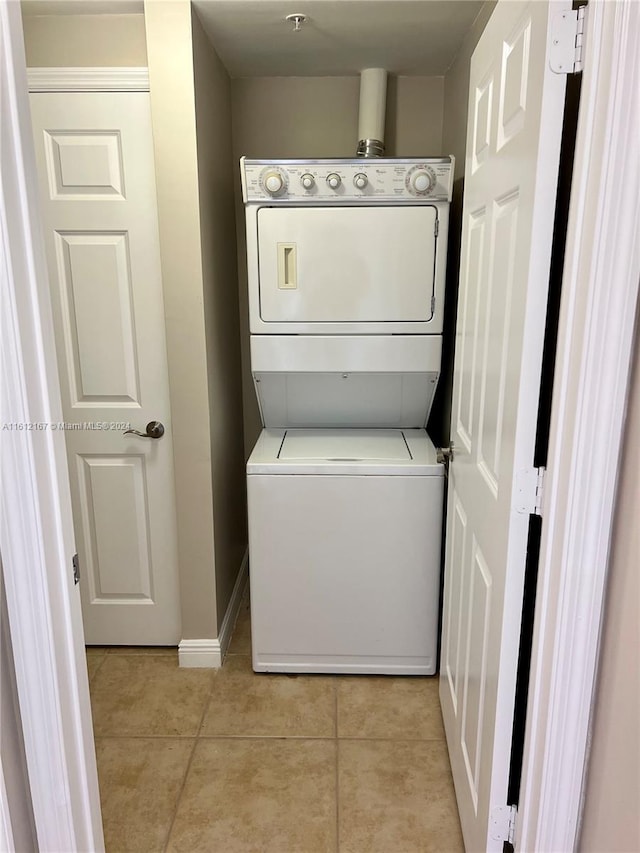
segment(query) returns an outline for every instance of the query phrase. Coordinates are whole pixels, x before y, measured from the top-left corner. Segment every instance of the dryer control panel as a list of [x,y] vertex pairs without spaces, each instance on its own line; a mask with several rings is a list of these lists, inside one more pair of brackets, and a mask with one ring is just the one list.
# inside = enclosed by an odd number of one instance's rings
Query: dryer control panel
[[437,158],[370,158],[303,160],[268,160],[240,159],[244,203],[300,203],[323,204],[394,203],[451,202],[455,158],[449,156]]

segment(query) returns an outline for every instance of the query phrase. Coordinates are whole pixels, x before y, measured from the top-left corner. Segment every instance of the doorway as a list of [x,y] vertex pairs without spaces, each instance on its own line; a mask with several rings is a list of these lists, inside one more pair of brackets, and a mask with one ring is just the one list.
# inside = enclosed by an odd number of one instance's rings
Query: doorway
[[[199,18],[195,14],[192,20],[193,30],[193,38],[194,52],[193,61],[196,72],[195,86],[196,134],[198,130],[198,122],[199,78],[201,82],[205,77],[198,75],[198,69],[205,64],[199,62],[197,45],[202,37],[207,35],[203,30],[199,36]],[[294,127],[305,127],[305,122],[300,120],[302,119],[298,111],[292,119],[291,113],[287,112],[283,117],[283,124],[288,115],[289,126],[285,125],[289,144],[291,144],[291,137],[293,134]],[[439,80],[432,80],[430,76],[419,79],[419,88],[438,91],[443,98],[444,86],[443,81]],[[444,110],[443,110],[439,128],[436,134],[440,136],[441,140],[444,136]],[[318,119],[315,113],[309,113],[308,121],[317,123]],[[211,45],[207,46],[205,43],[204,48],[208,53],[208,59],[211,60]],[[403,114],[398,109],[396,112],[396,121],[399,122]],[[278,90],[277,99],[279,103],[282,98],[282,93]],[[282,99],[287,103],[287,109],[290,110],[289,98]],[[405,113],[411,122],[413,119],[412,114]],[[210,69],[207,65],[207,82],[209,82],[209,73]],[[257,142],[252,139],[249,144],[253,145]],[[262,156],[269,153],[262,149]],[[200,129],[206,124],[200,121]],[[234,107],[232,98],[232,120]],[[264,140],[261,140],[261,146],[264,146]],[[241,294],[246,288],[241,287]],[[231,90],[233,93],[233,84],[230,85]],[[418,153],[418,151],[413,152],[409,151],[408,153]],[[200,143],[202,143],[202,136],[200,136]],[[421,145],[425,144],[424,139]],[[249,115],[253,115],[252,110]],[[417,144],[416,139],[413,144]],[[396,153],[406,153],[398,151]],[[281,146],[282,142],[277,145]]]

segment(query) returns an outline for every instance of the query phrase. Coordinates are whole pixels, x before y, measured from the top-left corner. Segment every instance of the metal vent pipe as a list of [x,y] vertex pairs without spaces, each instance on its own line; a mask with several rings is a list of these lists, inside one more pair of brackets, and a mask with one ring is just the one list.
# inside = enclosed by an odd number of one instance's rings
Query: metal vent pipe
[[379,68],[362,69],[361,76],[357,157],[383,157],[385,152],[384,141],[384,136],[386,105],[387,70]]

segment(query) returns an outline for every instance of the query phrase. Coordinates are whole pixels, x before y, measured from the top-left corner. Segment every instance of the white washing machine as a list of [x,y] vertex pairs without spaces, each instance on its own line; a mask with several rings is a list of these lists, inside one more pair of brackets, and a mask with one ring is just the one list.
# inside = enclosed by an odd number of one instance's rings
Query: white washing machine
[[247,465],[253,661],[255,671],[434,674],[436,658],[444,471],[425,429],[440,370],[448,214],[453,178],[453,159],[447,158],[412,160],[241,161],[243,195],[246,207],[251,365],[264,428]]
[[434,674],[436,663],[443,486],[443,466],[437,463],[435,450],[424,430],[264,430],[248,462],[248,487],[253,665],[255,671],[411,674]]

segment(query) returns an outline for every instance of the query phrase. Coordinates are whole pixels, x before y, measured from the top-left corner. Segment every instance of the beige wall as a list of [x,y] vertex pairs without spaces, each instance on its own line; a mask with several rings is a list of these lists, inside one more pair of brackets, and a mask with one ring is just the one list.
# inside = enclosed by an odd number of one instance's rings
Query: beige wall
[[617,853],[622,850],[637,853],[640,847],[640,334],[636,340],[635,357],[613,535],[607,594],[601,641],[600,668],[594,709],[591,752],[588,770],[582,829],[579,850],[585,853]]
[[246,513],[246,495],[244,469],[240,339],[239,335],[234,188],[234,169],[231,145],[231,84],[227,73],[210,43],[196,13],[192,20],[198,164],[199,199],[210,420],[213,502],[215,538],[215,568],[218,630],[226,611],[247,544]]
[[27,65],[36,67],[111,66],[145,66],[147,62],[144,16],[140,14],[117,15],[113,14],[105,15],[82,14],[78,15],[34,15],[23,15],[23,20]]
[[[286,78],[250,78],[234,80],[232,86],[234,172],[237,191],[238,252],[245,436],[245,452],[248,457],[260,430],[261,424],[250,372],[244,219],[239,184],[238,158],[242,155],[259,158],[314,157],[353,157],[357,141],[359,77],[290,77]],[[411,77],[389,80],[386,130],[387,152],[390,156],[415,156],[442,154],[443,78]]]
[[183,639],[217,638],[217,618],[211,466],[211,435],[201,247],[191,24],[190,0],[146,0],[145,14],[161,250],[173,432]]
[[467,116],[470,64],[471,57],[495,5],[495,0],[488,0],[481,9],[444,78],[443,151],[456,157],[453,199],[450,212],[450,219],[442,360],[441,375],[428,428],[432,438],[437,445],[449,445],[456,313],[462,222],[462,200],[464,180]]

